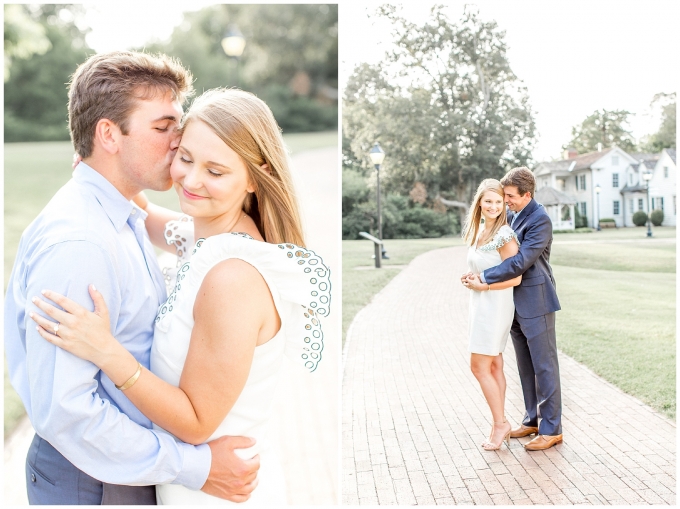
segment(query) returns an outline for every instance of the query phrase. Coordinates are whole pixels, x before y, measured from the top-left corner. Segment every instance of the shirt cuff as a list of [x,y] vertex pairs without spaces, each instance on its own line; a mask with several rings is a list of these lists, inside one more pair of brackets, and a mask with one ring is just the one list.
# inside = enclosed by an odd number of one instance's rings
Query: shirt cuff
[[184,454],[184,460],[183,467],[173,483],[182,485],[192,490],[199,491],[204,485],[208,478],[212,459],[210,447],[206,444],[202,444],[197,446],[181,443]]
[[482,283],[487,284],[487,283],[484,277],[484,272],[481,272],[480,275],[480,279]]

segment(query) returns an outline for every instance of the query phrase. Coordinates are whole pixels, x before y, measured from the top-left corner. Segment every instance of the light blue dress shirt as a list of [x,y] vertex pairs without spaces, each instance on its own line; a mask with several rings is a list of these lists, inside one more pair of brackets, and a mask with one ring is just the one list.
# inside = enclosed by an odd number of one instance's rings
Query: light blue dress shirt
[[151,423],[96,366],[54,346],[41,337],[29,315],[29,311],[40,312],[30,301],[44,289],[55,290],[91,310],[93,305],[87,286],[93,283],[104,297],[109,310],[113,336],[148,369],[157,308],[166,298],[165,285],[144,225],[146,213],[124,198],[109,181],[82,161],[73,172],[73,178],[62,187],[22,235],[8,287],[5,305],[5,347],[11,382],[21,398],[35,430],[78,468],[96,479],[112,484],[145,485],[172,483],[199,490],[207,479],[211,463],[211,452],[207,445],[194,446],[178,441],[168,433],[151,429]]

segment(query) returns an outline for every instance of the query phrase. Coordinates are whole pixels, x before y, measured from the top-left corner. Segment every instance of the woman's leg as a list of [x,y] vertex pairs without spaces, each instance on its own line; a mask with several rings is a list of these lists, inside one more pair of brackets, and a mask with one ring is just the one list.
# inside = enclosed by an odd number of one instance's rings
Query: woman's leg
[[[480,386],[490,408],[492,414],[494,425],[490,439],[491,445],[499,445],[511,427],[505,420],[504,411],[505,387],[505,380],[502,374],[502,358],[500,355],[496,356],[490,356],[472,353],[471,356],[471,371],[480,384]],[[503,379],[499,380],[498,368],[500,367],[500,375]]]
[[489,406],[493,417],[493,421],[499,423],[503,421],[504,417],[503,412],[504,408],[501,390],[496,379],[492,374],[492,365],[495,357],[479,354],[471,353],[471,371],[480,384],[482,391]]
[[505,414],[504,410],[504,406],[506,394],[506,379],[504,373],[504,361],[502,353],[494,357],[491,366],[491,374],[494,378],[499,388],[500,396],[502,407],[502,411],[503,415]]

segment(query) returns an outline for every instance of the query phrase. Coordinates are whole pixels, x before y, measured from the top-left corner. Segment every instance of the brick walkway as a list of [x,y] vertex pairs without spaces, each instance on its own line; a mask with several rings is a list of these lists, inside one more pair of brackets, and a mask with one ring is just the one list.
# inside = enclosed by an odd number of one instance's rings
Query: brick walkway
[[[529,453],[521,445],[530,439],[511,439],[511,448],[485,452],[479,446],[490,430],[491,416],[478,384],[468,368],[467,335],[468,293],[457,277],[466,271],[465,248],[459,247],[430,251],[416,258],[356,316],[347,337],[343,383],[343,504],[675,504],[676,476],[676,424],[609,384],[567,356],[560,354],[563,404],[564,443],[549,450]],[[514,425],[522,418],[524,410],[512,343],[509,339],[504,356],[508,383],[506,415]]]

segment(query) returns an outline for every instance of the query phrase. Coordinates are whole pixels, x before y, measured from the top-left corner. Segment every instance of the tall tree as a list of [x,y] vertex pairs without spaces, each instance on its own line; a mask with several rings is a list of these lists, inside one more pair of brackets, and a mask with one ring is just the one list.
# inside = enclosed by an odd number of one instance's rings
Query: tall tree
[[651,105],[652,108],[660,106],[661,110],[661,123],[658,131],[649,137],[643,145],[643,150],[654,153],[659,152],[665,148],[676,148],[676,93],[674,92],[669,94],[661,93],[655,95]]
[[12,60],[10,78],[5,83],[4,105],[5,111],[5,141],[26,141],[69,140],[67,121],[68,83],[73,72],[93,52],[85,42],[86,31],[81,30],[75,23],[85,10],[81,5],[67,5],[49,4],[26,8],[26,12],[34,21],[42,26],[51,48],[43,54],[34,54],[29,58]]
[[45,27],[31,17],[26,6],[19,4],[4,5],[4,82],[9,79],[11,63],[14,58],[26,59],[35,54],[43,54],[50,49],[51,44],[45,33]]
[[624,110],[603,110],[596,111],[590,115],[580,124],[572,128],[572,140],[562,148],[574,147],[579,153],[595,152],[600,142],[603,148],[610,147],[615,144],[626,151],[632,152],[636,151],[636,144],[631,132],[627,129],[628,119],[631,113]]
[[534,142],[534,122],[526,90],[510,68],[504,34],[493,21],[485,22],[472,10],[466,9],[463,18],[456,23],[449,20],[440,5],[433,7],[429,18],[422,27],[412,23],[391,6],[382,6],[378,13],[392,22],[395,43],[384,64],[358,66],[349,80],[344,94],[343,125],[348,143],[345,147],[344,159],[360,161],[368,176],[371,166],[366,154],[375,141],[379,140],[387,155],[384,165],[384,180],[387,190],[406,195],[417,185],[424,184],[428,197],[430,207],[436,197],[449,198],[460,204],[462,213],[480,181],[485,178],[502,176],[510,167],[528,164]]

